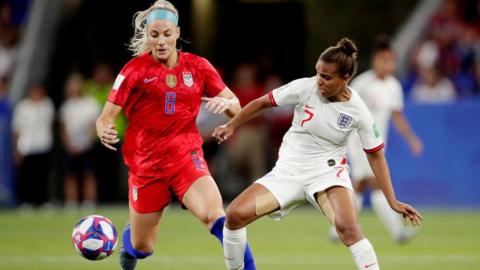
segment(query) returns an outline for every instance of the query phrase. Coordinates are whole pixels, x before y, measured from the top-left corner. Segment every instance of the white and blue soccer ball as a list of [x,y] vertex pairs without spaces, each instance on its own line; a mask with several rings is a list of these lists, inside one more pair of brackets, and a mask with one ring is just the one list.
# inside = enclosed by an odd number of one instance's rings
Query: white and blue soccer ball
[[114,252],[118,242],[117,230],[112,222],[108,218],[98,215],[91,215],[83,218],[77,223],[72,232],[72,241],[74,247],[78,253],[87,259],[92,260],[100,260],[105,258]]

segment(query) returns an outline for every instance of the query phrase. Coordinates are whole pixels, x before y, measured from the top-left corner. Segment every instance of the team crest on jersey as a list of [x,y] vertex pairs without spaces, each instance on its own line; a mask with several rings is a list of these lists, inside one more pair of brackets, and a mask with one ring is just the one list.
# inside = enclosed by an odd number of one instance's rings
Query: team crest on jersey
[[177,84],[177,79],[175,75],[169,74],[166,77],[166,82],[167,86],[171,87],[169,88],[174,88]]
[[340,128],[347,128],[350,124],[352,120],[352,117],[348,115],[341,113],[340,114],[338,120],[337,118],[337,123]]
[[184,85],[186,85],[188,87],[192,87],[193,85],[193,77],[191,72],[183,72],[183,79]]

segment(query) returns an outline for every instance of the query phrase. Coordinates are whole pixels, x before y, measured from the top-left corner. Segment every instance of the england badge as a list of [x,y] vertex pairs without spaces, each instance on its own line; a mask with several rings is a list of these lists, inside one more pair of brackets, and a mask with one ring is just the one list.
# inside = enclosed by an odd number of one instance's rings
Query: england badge
[[189,86],[187,87],[192,87],[193,85],[193,77],[191,72],[183,72],[183,77],[184,85]]
[[347,128],[350,124],[352,120],[352,117],[348,115],[341,113],[340,114],[338,120],[337,118],[337,123],[340,128]]

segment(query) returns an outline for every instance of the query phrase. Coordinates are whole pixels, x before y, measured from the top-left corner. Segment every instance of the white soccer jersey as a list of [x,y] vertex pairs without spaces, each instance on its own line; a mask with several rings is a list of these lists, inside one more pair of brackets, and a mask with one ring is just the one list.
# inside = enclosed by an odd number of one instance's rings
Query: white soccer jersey
[[89,96],[83,96],[85,97],[73,98],[68,98],[62,105],[60,109],[60,118],[65,126],[66,135],[71,145],[79,150],[84,151],[88,150],[95,142],[95,122],[101,111],[101,109],[95,100]]
[[[403,91],[400,83],[394,76],[387,76],[382,80],[376,76],[372,69],[361,74],[354,79],[351,84],[352,89],[358,93],[367,106],[372,115],[374,120],[377,125],[385,143],[388,136],[388,127],[391,116],[394,111],[403,111]],[[367,160],[365,154],[360,147],[360,140],[354,131],[348,141],[348,154],[352,171],[353,180],[361,180],[367,177],[372,177],[373,173]]]
[[353,130],[358,130],[363,148],[368,152],[373,152],[383,148],[383,142],[372,117],[366,106],[357,93],[353,90],[350,100],[345,102],[332,102],[322,96],[318,89],[316,77],[297,79],[270,92],[269,96],[273,104],[279,106],[290,104],[295,106],[293,123],[291,127],[285,135],[279,153],[279,161],[287,161],[299,164],[311,164],[346,155],[346,142],[349,135]]
[[393,76],[388,76],[383,79],[378,78],[372,69],[361,74],[354,79],[351,84],[352,89],[358,93],[371,113],[376,124],[385,141],[386,141],[387,137],[388,126],[391,116],[394,111],[402,111],[404,106],[403,101],[403,93],[401,83]]
[[52,124],[55,116],[55,111],[53,103],[47,96],[43,100],[35,102],[27,98],[21,101],[16,105],[13,116],[13,121],[12,123],[13,129],[18,135],[17,147],[20,154],[25,155],[39,154],[47,152],[52,148],[53,142]]

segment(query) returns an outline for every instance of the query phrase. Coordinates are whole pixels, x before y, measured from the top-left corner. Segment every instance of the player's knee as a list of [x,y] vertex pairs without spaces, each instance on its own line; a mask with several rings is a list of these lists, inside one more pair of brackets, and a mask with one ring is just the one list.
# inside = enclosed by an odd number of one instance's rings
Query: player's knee
[[229,229],[238,229],[244,227],[248,224],[248,216],[246,212],[241,209],[243,208],[230,206],[227,208],[226,219],[226,224]]
[[225,215],[223,209],[217,209],[215,210],[209,211],[206,215],[205,214],[201,221],[205,224],[204,225],[210,228],[219,218]]
[[348,222],[336,221],[335,225],[339,237],[345,245],[350,245],[357,242],[358,241],[362,238],[360,227],[360,225],[353,222]]

